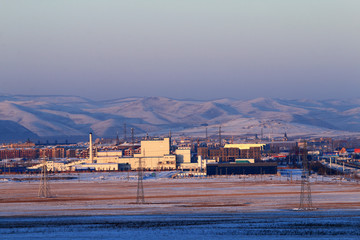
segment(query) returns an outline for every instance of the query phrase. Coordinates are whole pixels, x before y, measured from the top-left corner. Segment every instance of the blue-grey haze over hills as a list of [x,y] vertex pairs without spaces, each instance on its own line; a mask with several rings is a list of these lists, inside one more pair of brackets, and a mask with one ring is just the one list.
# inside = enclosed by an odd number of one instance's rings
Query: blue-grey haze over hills
[[223,135],[260,135],[261,130],[266,137],[282,136],[286,132],[289,137],[314,136],[356,136],[360,134],[360,99],[344,100],[294,100],[263,98],[248,100],[222,99],[209,101],[177,100],[161,97],[138,98],[138,97],[115,99],[103,101],[96,101],[74,96],[48,95],[44,96],[0,95],[0,140],[53,139],[86,139],[89,132],[93,132],[97,137],[103,137],[116,138],[117,131],[122,139],[124,122],[130,130],[131,127],[135,128],[135,133],[140,136],[145,136],[146,132],[152,135],[165,135],[171,130],[176,135],[205,137],[205,128],[208,128],[209,135],[217,134],[218,127],[222,125]]
[[[210,134],[215,134],[220,124],[225,134],[258,134],[262,131],[267,136],[278,136],[286,132],[291,136],[311,135],[330,136],[356,134],[360,131],[359,108],[360,70],[360,0],[304,0],[300,1],[278,0],[201,0],[195,1],[151,0],[110,0],[96,1],[82,0],[72,1],[54,0],[50,1],[2,0],[0,7],[0,139],[75,139],[76,135],[84,139],[90,130],[100,137],[115,137],[117,131],[121,137],[124,122],[139,134],[165,134],[170,130],[177,134],[204,136],[206,124]],[[284,99],[313,99],[309,100],[288,100]],[[198,101],[173,99],[197,99]],[[327,100],[323,99],[348,99],[344,100]]]
[[55,0],[49,1],[3,0],[0,4],[0,91],[7,94],[24,95],[74,95],[99,100],[131,96],[159,96],[182,99],[187,98],[207,100],[221,98],[252,99],[260,97],[302,99],[357,98],[360,87],[360,30],[360,0],[303,0],[299,1],[279,0],[184,0],[180,1],[166,0],[111,0],[95,1],[83,0],[71,1]]

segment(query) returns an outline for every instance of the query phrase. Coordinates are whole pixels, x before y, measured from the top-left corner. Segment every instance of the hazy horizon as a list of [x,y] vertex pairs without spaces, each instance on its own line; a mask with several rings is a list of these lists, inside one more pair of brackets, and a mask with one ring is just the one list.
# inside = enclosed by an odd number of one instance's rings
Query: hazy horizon
[[205,102],[226,99],[238,101],[249,101],[257,99],[263,99],[286,100],[290,100],[288,101],[297,100],[322,101],[343,100],[345,101],[355,99],[360,99],[360,97],[350,97],[346,98],[344,97],[340,98],[336,97],[323,98],[323,99],[308,98],[274,97],[265,97],[261,96],[245,98],[228,97],[208,98],[198,99],[190,97],[186,97],[182,98],[181,97],[161,96],[131,96],[100,98],[95,98],[77,95],[57,94],[16,94],[0,92],[0,97],[12,96],[17,97],[28,97],[32,98],[41,97],[77,97],[86,99],[92,101],[108,101],[120,99],[143,98],[165,98],[173,100],[186,101],[194,101]]
[[357,98],[360,85],[360,47],[360,31],[360,0],[341,0],[298,1],[276,0],[272,1],[258,0],[226,1],[212,0],[188,1],[143,0],[121,1],[112,0],[98,1],[58,1],[12,1],[4,0],[0,10],[0,76],[3,93],[17,95],[74,95],[96,100],[102,100],[135,96],[160,96],[178,99],[190,99],[203,100],[229,98],[244,100],[258,98],[312,99],[317,100],[340,98]]

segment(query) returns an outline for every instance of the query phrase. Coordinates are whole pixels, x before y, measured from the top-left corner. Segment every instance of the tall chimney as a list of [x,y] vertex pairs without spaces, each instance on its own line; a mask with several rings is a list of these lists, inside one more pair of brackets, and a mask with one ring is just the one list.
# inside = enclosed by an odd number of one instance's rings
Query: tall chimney
[[89,157],[92,164],[93,162],[93,151],[92,138],[92,134],[90,131],[89,136]]

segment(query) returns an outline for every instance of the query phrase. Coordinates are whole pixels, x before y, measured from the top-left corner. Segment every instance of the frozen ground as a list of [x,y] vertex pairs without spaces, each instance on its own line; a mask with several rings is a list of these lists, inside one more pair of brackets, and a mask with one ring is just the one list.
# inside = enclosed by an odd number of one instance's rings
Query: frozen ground
[[[247,175],[225,176],[218,176],[204,177],[200,176],[190,177],[182,177],[178,174],[182,171],[144,172],[144,181],[166,182],[168,181],[175,182],[199,182],[214,181],[214,180],[227,182],[232,181],[239,182],[239,179],[244,182],[287,182],[294,181],[292,182],[300,181],[302,170],[300,169],[278,169],[280,175]],[[137,181],[137,172],[95,172],[91,173],[66,173],[50,174],[49,176],[50,182],[106,182]],[[3,175],[0,175],[0,183],[11,182],[35,182],[39,181],[40,175],[38,174],[7,174]],[[314,174],[310,175],[310,181],[315,183],[320,182],[338,183],[345,182],[356,182],[360,180],[357,180],[344,178],[343,176],[325,176]]]
[[151,215],[121,216],[82,216],[50,217],[0,218],[0,234],[3,240],[10,239],[114,239],[200,239],[300,239],[360,239],[360,212],[339,211],[301,212],[281,211],[283,212],[272,212],[225,214],[203,214]]
[[[0,216],[34,216],[75,215],[160,214],[197,213],[229,213],[263,211],[276,211],[297,208],[299,204],[300,194],[300,174],[293,173],[284,176],[270,175],[238,176],[227,176],[207,178],[202,177],[190,178],[173,178],[177,172],[162,172],[158,173],[150,172],[145,173],[144,183],[145,200],[146,204],[142,205],[135,204],[137,193],[137,172],[125,173],[118,172],[104,173],[58,174],[49,176],[49,181],[52,198],[38,198],[39,180],[39,175],[0,175]],[[311,176],[312,188],[312,199],[315,207],[322,209],[360,209],[360,183],[352,180],[339,177],[325,177],[315,175]]]
[[303,212],[291,211],[299,206],[300,192],[300,175],[297,170],[283,176],[270,175],[184,178],[173,178],[178,172],[146,172],[144,180],[145,204],[136,205],[137,181],[137,173],[108,173],[57,174],[49,176],[52,198],[38,198],[39,175],[0,175],[0,231],[1,239],[49,239],[67,239],[71,238],[84,239],[195,239],[310,239],[360,239],[360,183],[339,177],[324,177],[315,175],[311,176],[311,185],[313,205],[318,209],[313,212]]

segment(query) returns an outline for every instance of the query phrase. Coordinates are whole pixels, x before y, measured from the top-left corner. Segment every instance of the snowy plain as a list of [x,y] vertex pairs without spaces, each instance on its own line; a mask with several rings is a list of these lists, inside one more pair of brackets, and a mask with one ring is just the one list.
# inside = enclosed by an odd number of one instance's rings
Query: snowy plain
[[277,175],[227,176],[207,178],[203,177],[174,178],[178,172],[147,172],[144,177],[145,205],[135,205],[137,184],[137,172],[124,173],[112,172],[50,175],[50,184],[54,197],[50,199],[40,199],[36,197],[39,181],[38,175],[0,175],[0,239],[71,239],[243,239],[360,239],[360,186],[358,182],[336,177],[311,176],[313,203],[317,210],[309,212],[292,211],[299,204],[300,178],[299,170],[290,174]]

